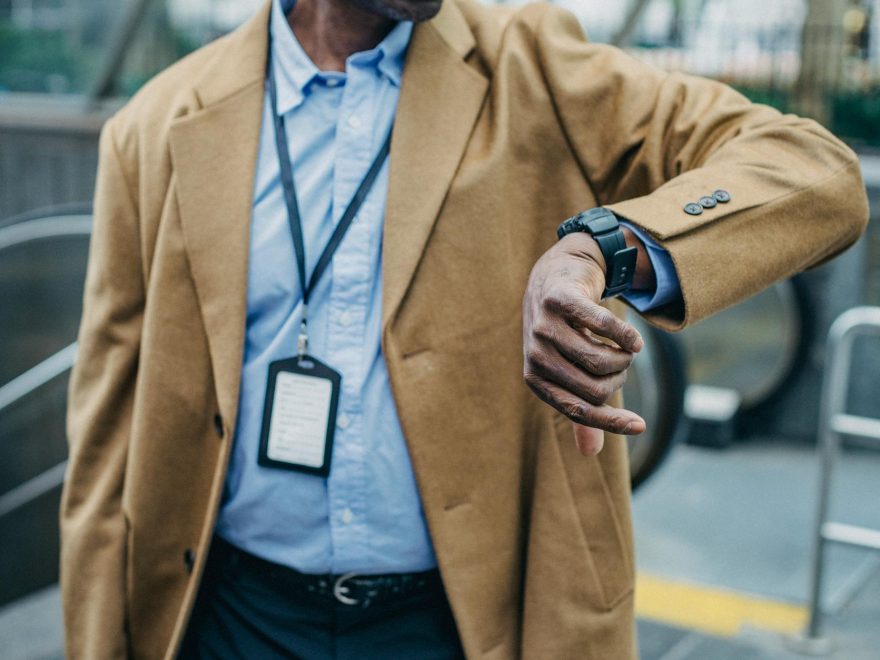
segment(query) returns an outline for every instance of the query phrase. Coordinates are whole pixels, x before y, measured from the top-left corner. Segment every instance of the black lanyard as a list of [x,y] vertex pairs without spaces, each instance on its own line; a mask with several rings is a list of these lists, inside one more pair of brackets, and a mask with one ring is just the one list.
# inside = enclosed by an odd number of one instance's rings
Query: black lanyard
[[276,145],[280,168],[280,175],[296,257],[298,273],[303,293],[303,313],[297,349],[300,359],[306,355],[308,346],[307,321],[309,298],[317,283],[330,263],[334,254],[370,191],[390,151],[391,131],[347,207],[326,246],[320,256],[311,277],[307,279],[304,240],[293,176],[287,136],[283,117],[278,114],[277,93],[274,72],[270,56],[267,73]]

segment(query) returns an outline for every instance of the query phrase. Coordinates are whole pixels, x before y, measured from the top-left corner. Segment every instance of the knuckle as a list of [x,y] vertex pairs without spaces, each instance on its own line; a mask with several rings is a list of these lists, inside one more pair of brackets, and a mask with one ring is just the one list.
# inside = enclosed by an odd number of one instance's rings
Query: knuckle
[[598,329],[604,332],[607,332],[613,329],[616,318],[609,312],[600,306],[596,306],[592,313],[592,320]]
[[612,392],[611,387],[608,383],[602,382],[593,382],[588,386],[587,391],[590,400],[597,404],[602,404],[606,402],[608,398],[610,398]]
[[526,384],[533,389],[539,385],[540,379],[535,372],[529,369],[524,369],[523,379]]
[[584,411],[582,405],[574,401],[566,401],[561,404],[561,411],[570,419],[577,421],[582,420]]
[[581,391],[583,394],[585,399],[594,403],[598,403],[601,398],[600,386],[596,383],[591,381],[586,383],[581,387]]
[[597,356],[594,350],[590,347],[578,347],[575,353],[577,364],[589,373],[595,374],[598,367]]
[[609,423],[609,428],[614,432],[619,434],[623,434],[628,424],[628,419],[620,414],[615,414],[610,417]]
[[535,347],[529,347],[525,353],[525,358],[526,364],[534,366],[540,362],[542,358],[542,351]]
[[547,293],[543,300],[543,306],[546,311],[553,313],[558,313],[562,311],[566,303],[564,294],[558,289],[553,289]]
[[558,334],[555,326],[551,323],[544,322],[536,325],[532,333],[538,338],[550,342],[554,342]]
[[591,372],[598,375],[603,375],[609,373],[611,370],[611,362],[607,355],[600,353],[594,353],[589,366]]

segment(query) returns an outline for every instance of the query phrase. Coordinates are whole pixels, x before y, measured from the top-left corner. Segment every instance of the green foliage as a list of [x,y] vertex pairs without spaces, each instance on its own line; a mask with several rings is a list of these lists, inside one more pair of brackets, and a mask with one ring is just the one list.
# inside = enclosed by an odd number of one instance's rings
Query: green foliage
[[0,20],[0,89],[31,92],[66,91],[82,91],[88,81],[90,67],[95,63],[95,54],[87,51],[76,52],[71,48],[68,37],[61,31],[35,31],[18,28],[7,21]]
[[[97,43],[87,48],[73,47],[70,35],[63,31],[52,31],[23,29],[6,20],[0,20],[0,91],[86,93],[93,83],[106,49],[106,43]],[[152,70],[146,70],[138,67],[124,66],[117,82],[118,93],[129,96],[148,80],[166,66],[197,48],[199,44],[186,34],[173,30],[165,25],[168,61],[159,62]]]
[[[855,92],[840,92],[831,99],[831,120],[829,128],[836,135],[854,146],[880,147],[880,87],[876,86]],[[757,88],[737,87],[739,91],[753,101],[769,105],[783,112],[796,112],[790,90],[767,87]]]
[[880,147],[880,86],[857,93],[840,94],[832,100],[833,123],[833,129],[835,133],[855,144]]

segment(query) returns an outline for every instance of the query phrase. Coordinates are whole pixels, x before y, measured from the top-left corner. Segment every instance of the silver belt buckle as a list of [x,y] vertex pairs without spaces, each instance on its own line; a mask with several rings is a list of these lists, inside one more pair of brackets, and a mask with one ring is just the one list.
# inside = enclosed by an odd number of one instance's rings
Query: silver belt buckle
[[333,594],[336,599],[343,604],[351,606],[356,605],[361,601],[347,596],[349,589],[344,583],[358,575],[357,573],[352,572],[341,575],[334,584],[333,589]]

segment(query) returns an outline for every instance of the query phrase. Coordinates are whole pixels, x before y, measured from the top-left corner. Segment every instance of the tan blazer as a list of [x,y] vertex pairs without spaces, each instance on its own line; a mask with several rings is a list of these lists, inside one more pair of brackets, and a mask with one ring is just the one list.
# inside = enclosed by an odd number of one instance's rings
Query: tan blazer
[[[448,0],[437,18],[416,28],[407,59],[392,147],[383,250],[383,349],[443,578],[468,658],[615,659],[635,656],[633,622],[634,566],[625,442],[612,436],[596,459],[577,454],[569,422],[536,399],[522,382],[521,302],[528,272],[553,241],[557,224],[572,213],[604,203],[644,228],[671,252],[685,301],[648,317],[663,328],[680,328],[840,252],[858,237],[868,218],[858,165],[851,151],[815,123],[752,104],[721,84],[655,70],[609,47],[588,45],[573,17],[549,6],[534,5],[513,11]],[[78,360],[72,377],[69,412],[70,464],[62,504],[62,583],[69,659],[170,658],[176,653],[196,594],[223,487],[230,447],[234,439],[245,324],[247,263],[252,187],[260,128],[269,2],[245,26],[172,66],[150,83],[106,125],[102,135],[94,226]],[[733,200],[695,217],[682,206],[718,189],[729,190]]]

